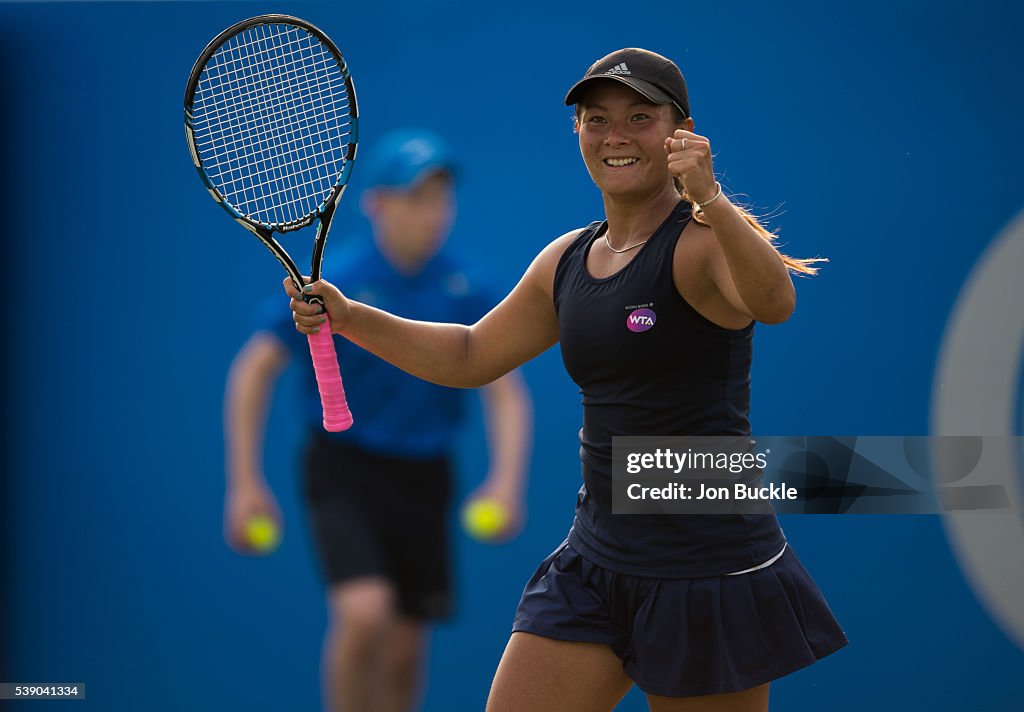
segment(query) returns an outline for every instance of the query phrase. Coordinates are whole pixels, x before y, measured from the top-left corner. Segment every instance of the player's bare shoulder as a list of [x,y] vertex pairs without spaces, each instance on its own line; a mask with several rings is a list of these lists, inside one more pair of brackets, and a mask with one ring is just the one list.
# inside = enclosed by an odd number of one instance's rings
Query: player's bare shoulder
[[716,247],[717,243],[711,227],[695,219],[690,219],[679,237],[679,247],[686,246],[687,249],[699,254],[697,251],[705,251]]
[[552,240],[536,257],[527,272],[526,277],[532,283],[544,291],[546,295],[550,298],[553,292],[554,274],[560,260],[567,249],[579,236],[587,228],[579,228],[570,231]]

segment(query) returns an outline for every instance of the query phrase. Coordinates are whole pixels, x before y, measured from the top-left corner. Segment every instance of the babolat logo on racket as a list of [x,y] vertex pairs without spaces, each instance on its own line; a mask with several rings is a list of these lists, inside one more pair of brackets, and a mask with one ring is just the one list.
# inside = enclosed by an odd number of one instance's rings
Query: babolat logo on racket
[[652,309],[645,307],[638,308],[630,307],[626,307],[633,310],[627,316],[626,324],[629,330],[636,333],[647,331],[655,325],[656,321],[656,314]]
[[606,74],[610,74],[631,75],[631,71],[630,71],[625,63],[621,63],[609,69],[604,72]]

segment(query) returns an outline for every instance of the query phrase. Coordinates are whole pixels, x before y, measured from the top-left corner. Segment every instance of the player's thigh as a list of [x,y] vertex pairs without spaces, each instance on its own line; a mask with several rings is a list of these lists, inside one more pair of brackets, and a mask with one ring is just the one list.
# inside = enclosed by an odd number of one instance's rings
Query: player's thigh
[[769,686],[767,683],[741,692],[707,695],[696,697],[667,697],[649,694],[647,696],[651,712],[768,712]]
[[603,644],[560,641],[523,632],[514,632],[511,637],[497,669],[486,708],[486,712],[596,712],[613,709],[633,684],[623,670],[622,663],[609,646]]

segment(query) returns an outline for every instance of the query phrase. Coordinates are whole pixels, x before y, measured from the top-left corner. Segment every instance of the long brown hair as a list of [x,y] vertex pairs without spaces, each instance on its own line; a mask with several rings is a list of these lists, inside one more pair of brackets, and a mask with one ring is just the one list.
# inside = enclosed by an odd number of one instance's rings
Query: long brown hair
[[[818,273],[817,263],[828,262],[828,258],[795,258],[782,253],[777,247],[778,234],[767,228],[760,218],[752,213],[744,206],[732,201],[732,197],[727,195],[737,210],[747,223],[764,239],[773,247],[789,271],[798,274],[812,276]],[[697,203],[687,196],[678,177],[673,176],[673,182],[680,195],[691,203],[693,217],[695,221],[703,225],[710,227]],[[574,131],[579,134],[579,124],[582,108],[579,103],[574,106]],[[676,123],[683,123],[685,119],[680,110],[673,104],[671,106]]]
[[[777,247],[778,234],[768,229],[762,222],[760,218],[749,211],[746,207],[735,202],[730,197],[730,201],[747,223],[764,239],[773,247],[789,271],[799,274],[811,276],[818,274],[819,268],[813,265],[822,262],[828,262],[828,258],[795,258],[782,253]],[[674,176],[673,181],[680,196],[691,202],[693,219],[700,224],[710,227],[697,203],[688,197],[685,193],[678,178]]]

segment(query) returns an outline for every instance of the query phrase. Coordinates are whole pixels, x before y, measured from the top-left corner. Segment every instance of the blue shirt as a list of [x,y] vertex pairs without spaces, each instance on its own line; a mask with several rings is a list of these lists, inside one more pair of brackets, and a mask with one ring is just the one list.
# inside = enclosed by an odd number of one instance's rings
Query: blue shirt
[[[463,390],[435,385],[407,374],[339,336],[334,337],[347,399],[356,423],[343,433],[328,433],[322,429],[322,413],[306,336],[296,331],[287,300],[278,296],[261,306],[256,328],[271,332],[289,349],[297,366],[304,371],[300,374],[301,410],[312,427],[325,435],[371,451],[406,457],[433,457],[449,454],[463,411]],[[372,240],[366,239],[344,253],[332,265],[324,267],[324,277],[350,298],[406,318],[425,321],[473,324],[498,301],[487,285],[491,284],[477,270],[451,250],[444,247],[414,275],[399,273],[381,254]]]

